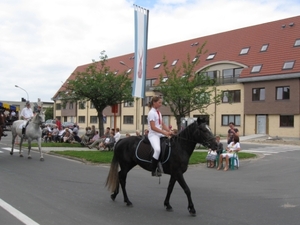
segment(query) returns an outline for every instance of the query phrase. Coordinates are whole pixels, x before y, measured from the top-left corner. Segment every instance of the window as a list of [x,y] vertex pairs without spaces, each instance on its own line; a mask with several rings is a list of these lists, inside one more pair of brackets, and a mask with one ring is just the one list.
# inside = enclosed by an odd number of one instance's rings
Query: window
[[79,123],[85,123],[85,116],[80,116],[78,117]]
[[240,53],[240,55],[244,55],[248,53],[250,48],[248,47],[244,48],[243,48]]
[[251,72],[252,73],[256,73],[260,72],[260,71],[262,67],[262,65],[256,65],[252,67]]
[[126,74],[130,74],[132,70],[132,68],[129,68],[126,72]]
[[90,103],[90,109],[95,109],[95,107],[93,103],[91,101]]
[[161,82],[166,82],[168,79],[168,77],[164,77],[166,78],[163,78]]
[[154,69],[158,69],[161,65],[161,63],[157,63],[154,67]]
[[285,62],[282,69],[286,70],[289,69],[293,69],[294,65],[294,61],[289,61]]
[[73,102],[69,102],[69,109],[73,109]]
[[227,69],[223,70],[223,74],[222,78],[223,80],[223,84],[228,83],[235,83],[237,82],[237,78],[241,76],[240,75],[242,71],[243,68],[236,68],[234,69]]
[[240,102],[240,90],[235,90],[231,91],[223,91],[222,96],[222,102],[225,103],[231,103]]
[[162,116],[162,120],[164,124],[168,127],[169,127],[170,123],[170,116]]
[[206,60],[210,60],[214,59],[214,58],[216,54],[217,53],[213,53],[209,54],[207,58],[206,59]]
[[141,102],[142,106],[148,106],[148,104],[151,100],[152,96],[145,96],[145,98],[143,98]]
[[264,46],[263,44],[260,51],[262,52],[267,51],[268,47],[268,44],[264,44]]
[[197,61],[198,60],[198,56],[196,56],[192,61],[193,63]]
[[171,65],[171,66],[175,66],[177,63],[179,59],[175,59],[177,60],[174,60],[172,64]]
[[56,110],[61,110],[61,104],[59,103],[57,104],[56,105]]
[[133,116],[123,116],[123,124],[133,124]]
[[85,102],[79,102],[79,109],[85,109]]
[[265,99],[265,88],[253,88],[252,91],[252,101],[264,101]]
[[62,122],[67,122],[68,120],[67,116],[62,117],[64,118],[64,121]]
[[90,116],[90,123],[97,123],[98,121],[98,117],[96,116]]
[[194,100],[196,104],[210,104],[210,93],[204,92],[200,93],[199,93],[195,96]]
[[290,99],[290,88],[288,87],[277,87],[276,90],[276,100],[283,100]]
[[292,115],[280,115],[280,127],[294,127],[294,116]]
[[134,102],[124,102],[124,107],[133,107],[134,106]]
[[116,75],[118,72],[118,70],[117,70],[112,74]]
[[230,122],[232,122],[236,125],[234,126],[240,126],[241,124],[241,120],[239,119],[241,119],[240,115],[222,115],[222,126],[228,126]]
[[150,86],[151,87],[154,86],[156,79],[147,79],[146,82],[146,87],[148,90]]
[[300,39],[297,39],[294,44],[294,47],[300,46]]

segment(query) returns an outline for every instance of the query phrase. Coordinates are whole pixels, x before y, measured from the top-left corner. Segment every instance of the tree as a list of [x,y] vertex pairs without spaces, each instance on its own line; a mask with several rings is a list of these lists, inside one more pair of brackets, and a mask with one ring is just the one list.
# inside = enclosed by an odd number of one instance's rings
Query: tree
[[53,107],[49,107],[45,109],[45,116],[46,120],[49,119],[53,119],[53,114],[54,108]]
[[221,98],[221,94],[217,93],[216,85],[214,87],[215,81],[206,75],[204,70],[196,74],[197,65],[200,63],[199,58],[202,53],[205,43],[196,50],[198,57],[195,57],[192,61],[189,54],[187,56],[187,61],[182,62],[181,66],[177,67],[175,64],[171,69],[165,56],[163,61],[164,73],[160,75],[160,80],[155,90],[161,93],[163,97],[164,103],[169,106],[176,120],[178,130],[182,129],[181,128],[181,118],[186,116],[191,112],[197,110],[201,113],[205,112],[207,107],[212,104],[218,104]]
[[88,66],[84,72],[77,72],[75,75],[75,79],[69,80],[66,86],[66,91],[62,94],[63,98],[63,102],[70,101],[91,101],[95,108],[97,112],[98,121],[99,129],[99,134],[102,135],[104,134],[103,118],[103,110],[108,106],[110,106],[124,102],[133,100],[131,91],[132,91],[131,85],[132,83],[131,79],[129,78],[129,74],[125,71],[119,75],[115,75],[106,64],[107,64],[108,58],[104,50],[100,54],[100,61],[96,62],[94,59],[92,64]]

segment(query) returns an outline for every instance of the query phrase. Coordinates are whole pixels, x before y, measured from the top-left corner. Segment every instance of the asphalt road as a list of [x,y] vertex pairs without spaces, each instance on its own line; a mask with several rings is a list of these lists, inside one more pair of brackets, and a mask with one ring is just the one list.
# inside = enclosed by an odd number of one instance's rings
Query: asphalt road
[[[262,224],[266,225],[283,224],[293,225],[299,224],[300,217],[299,210],[300,203],[299,150],[282,151],[282,147],[278,153],[266,155],[256,159],[241,161],[239,170],[225,172],[206,168],[205,165],[191,166],[185,174],[186,180],[192,192],[192,196],[197,213],[197,217],[191,217],[187,210],[187,199],[182,189],[176,183],[170,202],[175,212],[166,212],[163,206],[169,175],[163,175],[159,183],[159,179],[151,177],[150,173],[138,167],[134,168],[128,175],[127,184],[128,195],[134,206],[127,208],[123,201],[122,192],[117,196],[116,202],[111,201],[110,194],[104,186],[109,167],[105,165],[89,165],[45,154],[45,162],[39,161],[39,153],[32,152],[32,159],[21,158],[16,154],[11,157],[7,151],[3,150],[0,154],[0,199],[24,216],[22,222],[30,224],[62,224],[66,225],[83,224],[119,225],[126,224],[170,224],[175,225],[190,224],[232,224]],[[23,224],[20,220],[6,211],[0,201],[0,224]],[[256,150],[265,149],[266,146],[260,147],[256,146]],[[0,142],[0,148],[7,147]]]

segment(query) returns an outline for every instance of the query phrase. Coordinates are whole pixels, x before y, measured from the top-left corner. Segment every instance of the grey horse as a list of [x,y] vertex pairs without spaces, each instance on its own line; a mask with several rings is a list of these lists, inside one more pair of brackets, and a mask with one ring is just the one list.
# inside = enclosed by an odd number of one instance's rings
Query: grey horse
[[33,140],[37,140],[40,154],[40,161],[44,161],[43,154],[41,150],[42,129],[41,129],[40,125],[45,121],[45,117],[44,112],[37,112],[36,114],[31,120],[26,128],[25,137],[23,137],[22,132],[22,126],[24,122],[24,120],[20,120],[14,121],[11,128],[12,134],[12,146],[10,154],[13,155],[14,146],[15,142],[15,138],[18,136],[21,138],[19,152],[20,157],[23,157],[22,152],[22,147],[23,139],[27,139],[28,141],[28,159],[31,159],[30,151],[31,149],[31,141]]

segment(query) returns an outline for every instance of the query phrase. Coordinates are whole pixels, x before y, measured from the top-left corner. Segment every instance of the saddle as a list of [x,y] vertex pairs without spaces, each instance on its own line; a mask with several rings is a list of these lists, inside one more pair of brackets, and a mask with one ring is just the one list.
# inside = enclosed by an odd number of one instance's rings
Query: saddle
[[[137,146],[136,151],[136,156],[138,160],[145,162],[151,163],[152,158],[154,151],[147,136],[146,136],[142,138]],[[162,164],[166,162],[169,158],[170,153],[171,149],[170,140],[166,137],[161,137],[160,139],[161,147],[161,151],[160,155],[159,160]]]

